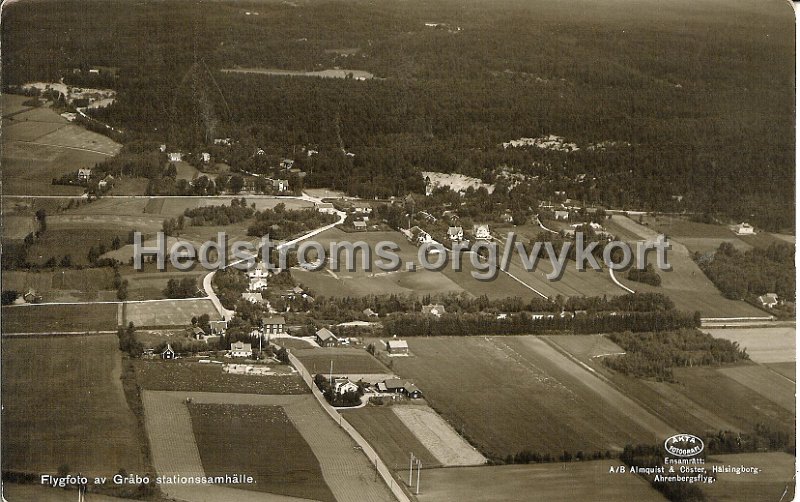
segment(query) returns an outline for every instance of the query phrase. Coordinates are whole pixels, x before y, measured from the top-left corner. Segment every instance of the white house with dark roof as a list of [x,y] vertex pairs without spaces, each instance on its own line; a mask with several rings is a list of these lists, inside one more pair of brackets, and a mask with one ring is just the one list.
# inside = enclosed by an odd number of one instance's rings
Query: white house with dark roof
[[778,305],[779,301],[777,294],[773,293],[766,293],[766,294],[759,296],[758,299],[762,306],[769,308],[772,308]]
[[473,235],[476,240],[481,240],[490,241],[492,238],[492,236],[488,225],[484,224],[473,225]]
[[269,335],[284,334],[286,322],[284,317],[279,315],[267,317],[262,319],[262,328],[264,334]]
[[88,168],[80,168],[77,172],[77,179],[80,181],[88,181],[91,176],[92,170]]
[[450,226],[447,232],[448,238],[453,242],[459,242],[463,240],[464,236],[463,228],[460,226]]
[[168,343],[166,347],[161,353],[161,358],[166,360],[170,360],[175,359],[176,355],[175,351],[174,351],[169,343]]
[[734,226],[734,230],[737,235],[753,235],[755,232],[753,226],[746,222],[743,222]]
[[231,357],[251,357],[252,353],[252,348],[250,343],[246,343],[239,341],[231,344],[230,353]]
[[349,392],[356,392],[359,390],[359,386],[355,383],[351,381],[346,377],[339,378],[335,378],[333,384],[333,388],[334,392],[338,395],[343,395]]
[[386,342],[387,352],[391,355],[408,355],[409,349],[407,341],[403,340],[391,339]]
[[441,317],[442,314],[446,313],[445,307],[441,304],[431,304],[422,306],[422,313],[428,315],[432,315],[436,317]]

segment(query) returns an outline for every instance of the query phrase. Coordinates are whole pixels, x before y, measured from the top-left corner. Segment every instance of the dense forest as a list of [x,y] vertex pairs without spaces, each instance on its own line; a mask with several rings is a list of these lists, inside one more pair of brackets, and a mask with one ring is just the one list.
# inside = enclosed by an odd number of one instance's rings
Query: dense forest
[[737,343],[713,337],[696,329],[684,329],[676,331],[669,331],[657,333],[642,333],[620,332],[610,334],[609,338],[627,352],[623,355],[602,359],[606,365],[615,370],[638,377],[662,380],[672,380],[672,368],[711,365],[719,365],[747,360],[748,357],[744,349],[740,349]]
[[773,244],[766,248],[755,248],[745,251],[739,251],[731,243],[723,242],[712,256],[697,256],[698,263],[703,271],[727,298],[752,300],[756,297],[768,293],[776,293],[781,300],[795,301],[796,280],[794,264],[795,256],[794,246],[787,244]]
[[[464,173],[480,178],[502,166],[539,179],[544,193],[563,190],[570,198],[613,207],[652,210],[676,209],[748,220],[770,231],[794,225],[793,72],[793,16],[786,6],[707,0],[661,9],[652,1],[627,6],[508,0],[496,2],[442,0],[413,6],[362,1],[274,3],[144,1],[91,0],[77,4],[60,4],[56,16],[50,1],[16,3],[3,10],[2,57],[5,88],[33,80],[55,80],[96,65],[115,69],[102,77],[119,92],[117,103],[94,114],[126,132],[125,142],[142,139],[170,143],[190,150],[219,137],[234,137],[244,152],[255,147],[300,158],[311,147],[320,154],[306,159],[306,186],[326,186],[367,197],[422,191],[421,170]],[[375,80],[285,77],[220,72],[235,66],[305,70],[344,68],[372,72]],[[571,153],[531,147],[502,148],[503,141],[554,134],[580,147]],[[446,22],[447,29],[428,28],[425,21]],[[681,194],[684,202],[677,208],[670,196]]]

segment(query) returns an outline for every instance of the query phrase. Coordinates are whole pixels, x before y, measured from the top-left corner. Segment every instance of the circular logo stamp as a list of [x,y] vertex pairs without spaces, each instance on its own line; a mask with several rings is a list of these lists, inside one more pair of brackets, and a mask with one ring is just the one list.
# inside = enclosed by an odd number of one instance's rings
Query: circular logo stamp
[[704,442],[699,437],[689,434],[676,434],[666,439],[664,443],[665,450],[672,455],[680,457],[692,457],[701,453],[704,449]]

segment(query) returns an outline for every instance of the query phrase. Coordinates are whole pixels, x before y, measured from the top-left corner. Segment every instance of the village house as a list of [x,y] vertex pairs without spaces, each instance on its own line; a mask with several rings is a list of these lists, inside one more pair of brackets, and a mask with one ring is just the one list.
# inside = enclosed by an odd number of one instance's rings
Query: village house
[[182,161],[184,155],[180,152],[170,152],[172,153],[168,153],[168,160],[171,162],[178,162]]
[[244,300],[252,304],[259,304],[264,302],[263,295],[259,292],[244,292],[240,295]]
[[248,278],[250,282],[249,289],[251,291],[258,291],[267,287],[267,280],[269,273],[265,264],[261,262],[254,268],[248,272]]
[[288,180],[284,179],[272,179],[271,181],[273,190],[279,193],[282,193],[289,190],[289,184]]
[[759,302],[765,307],[769,308],[773,308],[779,304],[778,296],[774,293],[767,293],[763,295],[758,297]]
[[214,144],[216,145],[225,146],[230,146],[232,142],[232,138],[215,138],[214,140]]
[[421,245],[433,242],[432,236],[417,226],[413,226],[409,231],[409,241],[417,245]]
[[293,168],[294,164],[294,160],[290,159],[283,159],[280,165],[282,169],[284,169],[288,170]]
[[206,152],[202,152],[201,155],[201,161],[204,163],[208,163],[211,161],[211,157],[210,153]]
[[362,312],[367,318],[379,317],[379,314],[372,309],[371,308],[367,308],[362,311]]
[[407,341],[393,339],[386,342],[387,352],[392,355],[406,355],[409,353],[409,349]]
[[353,223],[353,227],[357,230],[362,231],[366,231],[367,229],[367,224],[364,220],[360,220],[358,221],[354,221]]
[[395,378],[387,379],[377,384],[377,387],[380,392],[400,394],[410,398],[417,399],[422,397],[422,393],[416,386],[416,385],[409,381],[405,381]]
[[206,333],[201,327],[197,326],[192,326],[194,327],[190,328],[189,327],[190,335],[193,339],[199,340],[203,340],[206,335]]
[[549,319],[555,319],[558,315],[557,313],[549,312],[534,312],[530,314],[532,319],[534,320]]
[[214,321],[209,321],[209,326],[212,334],[217,335],[224,334],[227,328],[227,320],[218,320]]
[[315,337],[316,341],[320,347],[333,347],[338,346],[340,342],[339,338],[326,328],[322,328],[315,333]]
[[742,222],[734,227],[734,231],[735,231],[737,235],[753,235],[755,232],[753,226],[748,223]]
[[161,153],[165,153],[167,148],[167,146],[166,144],[162,144],[159,146],[159,150]]
[[444,306],[440,304],[430,304],[422,306],[422,313],[426,315],[432,315],[438,318],[442,316],[446,311]]
[[569,219],[569,211],[565,210],[555,210],[554,213],[554,219],[557,220],[565,220],[565,221]]
[[346,376],[341,378],[335,378],[333,384],[333,388],[334,392],[338,395],[343,395],[349,392],[358,392],[359,386],[350,380]]
[[80,181],[84,182],[88,181],[91,176],[92,170],[87,168],[82,168],[77,170],[77,179]]
[[168,343],[166,347],[161,353],[161,358],[165,360],[170,360],[175,359],[176,355],[175,351],[174,351],[169,343]]
[[114,177],[110,174],[98,182],[98,188],[104,189],[108,188],[109,185],[113,184]]
[[485,224],[473,225],[473,235],[476,240],[481,240],[490,241],[492,238],[488,225]]
[[463,240],[464,236],[463,228],[460,226],[450,226],[447,232],[448,238],[453,242],[460,242]]
[[332,203],[326,202],[319,202],[315,204],[315,209],[320,212],[331,214],[335,214],[336,210]]
[[231,348],[230,353],[231,357],[251,357],[252,353],[251,343],[245,343],[240,341],[231,344]]
[[263,333],[267,335],[271,335],[284,334],[286,322],[284,316],[271,316],[262,319],[262,325]]

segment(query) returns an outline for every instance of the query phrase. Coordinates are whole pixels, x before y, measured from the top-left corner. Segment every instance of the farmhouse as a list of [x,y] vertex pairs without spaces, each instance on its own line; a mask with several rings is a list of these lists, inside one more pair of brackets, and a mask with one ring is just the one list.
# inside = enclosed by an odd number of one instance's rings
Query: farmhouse
[[754,235],[754,227],[748,223],[742,222],[734,227],[734,231],[735,231],[737,235]]
[[184,155],[180,152],[171,152],[169,153],[168,154],[168,160],[171,162],[178,162],[182,161]]
[[367,225],[365,221],[361,220],[359,221],[354,221],[353,223],[353,227],[357,230],[364,231],[367,229]]
[[422,313],[428,315],[432,315],[440,318],[442,314],[446,313],[445,307],[440,304],[431,304],[422,306]]
[[202,340],[206,335],[205,331],[202,328],[198,326],[194,326],[189,330],[193,339]]
[[365,316],[369,318],[373,317],[377,317],[380,315],[372,309],[371,308],[367,308],[362,311],[362,312]]
[[210,153],[206,152],[202,152],[201,155],[201,159],[203,163],[208,163],[211,161],[211,157]]
[[558,315],[558,314],[551,312],[535,312],[531,313],[531,315],[532,320],[549,319],[555,319]]
[[485,240],[487,241],[492,239],[492,237],[488,225],[485,224],[473,225],[473,235],[476,240]]
[[230,355],[233,357],[251,357],[252,353],[251,343],[245,343],[240,341],[232,344],[231,345]]
[[334,391],[337,395],[341,395],[345,394],[349,392],[356,392],[359,390],[359,386],[351,381],[346,377],[334,379],[333,386]]
[[569,218],[569,212],[566,210],[558,210],[554,211],[554,219],[557,220],[568,220]]
[[264,334],[270,335],[271,334],[285,334],[285,326],[286,322],[284,316],[271,316],[262,319],[262,327]]
[[463,229],[461,226],[450,226],[447,231],[448,237],[452,242],[458,242],[462,241],[464,236]]
[[91,169],[86,168],[82,168],[77,170],[77,179],[80,181],[88,181],[90,177],[92,172]]
[[388,340],[386,343],[388,353],[392,355],[406,355],[409,353],[409,349],[407,341],[403,340],[396,340]]
[[333,347],[338,346],[340,342],[339,338],[326,328],[322,328],[315,333],[315,337],[318,344],[322,347]]
[[433,242],[433,239],[430,234],[429,234],[417,226],[413,226],[409,231],[408,237],[410,242],[414,243],[418,245],[422,245],[428,243]]
[[401,394],[413,399],[422,398],[422,392],[410,381],[405,381],[395,378],[391,379],[387,379],[377,384],[378,390],[382,392]]
[[768,293],[758,297],[758,299],[764,307],[771,308],[775,307],[779,302],[777,294],[773,293]]
[[175,359],[176,355],[175,351],[174,351],[169,343],[168,343],[166,347],[161,353],[161,358],[166,360],[170,360]]
[[217,145],[226,146],[230,146],[232,142],[232,138],[215,138],[214,140],[214,144]]
[[294,160],[290,159],[283,159],[281,162],[281,168],[284,169],[291,169],[294,165]]

